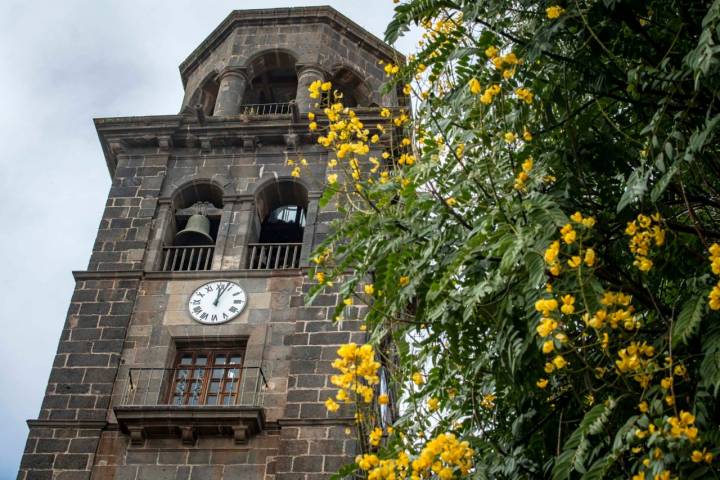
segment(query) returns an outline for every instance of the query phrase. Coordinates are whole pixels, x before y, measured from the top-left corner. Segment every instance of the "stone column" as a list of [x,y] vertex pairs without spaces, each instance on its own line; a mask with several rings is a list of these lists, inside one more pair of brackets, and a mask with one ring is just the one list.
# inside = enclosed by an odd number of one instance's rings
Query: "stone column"
[[248,81],[245,69],[237,67],[228,67],[221,73],[219,89],[214,111],[214,116],[222,116],[238,114]]
[[314,108],[315,103],[319,103],[320,99],[312,99],[308,90],[309,86],[316,80],[324,81],[324,72],[316,65],[298,65],[298,83],[296,96],[295,100],[300,114],[303,115],[305,114]]

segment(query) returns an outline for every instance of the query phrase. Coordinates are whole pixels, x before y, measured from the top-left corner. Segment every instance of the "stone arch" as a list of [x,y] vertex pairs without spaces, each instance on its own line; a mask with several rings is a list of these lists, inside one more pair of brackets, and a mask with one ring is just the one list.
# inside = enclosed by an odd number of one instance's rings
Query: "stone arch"
[[304,181],[291,177],[281,177],[273,175],[258,183],[253,191],[255,226],[253,240],[260,243],[301,243],[305,226],[310,198],[310,190]]
[[353,66],[341,63],[333,66],[329,78],[333,85],[333,88],[342,92],[345,105],[351,107],[368,107],[376,102],[374,90],[357,70]]
[[249,104],[285,103],[295,100],[297,89],[297,77],[296,66],[298,62],[296,53],[290,50],[274,48],[257,52],[248,58],[245,64],[245,70],[247,74],[248,84],[245,90],[242,103]]
[[199,202],[208,202],[218,209],[222,209],[223,205],[223,197],[226,193],[224,188],[219,182],[206,178],[196,178],[183,182],[172,191],[171,198],[171,204],[175,210],[189,208],[193,205]]
[[214,112],[216,101],[219,90],[219,73],[217,70],[213,70],[205,76],[195,89],[188,102],[187,106],[193,109],[199,108],[201,110],[208,116],[212,115]]

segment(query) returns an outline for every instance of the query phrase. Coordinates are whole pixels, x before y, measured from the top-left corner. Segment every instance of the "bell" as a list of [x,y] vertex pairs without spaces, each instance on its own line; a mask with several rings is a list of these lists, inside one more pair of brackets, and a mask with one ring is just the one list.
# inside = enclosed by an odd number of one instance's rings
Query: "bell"
[[212,245],[214,241],[210,234],[210,221],[206,216],[199,214],[193,214],[188,220],[185,229],[176,234],[174,244],[178,246]]

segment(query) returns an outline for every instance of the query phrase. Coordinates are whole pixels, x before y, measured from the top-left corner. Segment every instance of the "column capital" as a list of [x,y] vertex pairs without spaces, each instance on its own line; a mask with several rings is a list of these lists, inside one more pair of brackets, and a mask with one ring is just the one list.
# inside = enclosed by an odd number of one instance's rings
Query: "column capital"
[[309,63],[303,64],[296,64],[296,71],[298,75],[298,78],[306,74],[313,74],[320,77],[321,79],[325,79],[325,71],[319,64]]
[[247,67],[235,66],[228,66],[223,69],[218,76],[218,79],[221,80],[226,77],[231,76],[241,77],[243,80],[248,81],[248,71]]

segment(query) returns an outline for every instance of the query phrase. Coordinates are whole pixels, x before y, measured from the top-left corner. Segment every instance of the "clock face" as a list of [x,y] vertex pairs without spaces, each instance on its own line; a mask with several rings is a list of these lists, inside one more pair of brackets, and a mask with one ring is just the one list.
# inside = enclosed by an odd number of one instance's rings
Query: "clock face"
[[194,291],[190,297],[188,304],[188,309],[191,316],[194,320],[204,324],[220,324],[230,321],[241,313],[247,303],[247,299],[245,291],[236,283],[228,281],[213,281],[203,285]]

